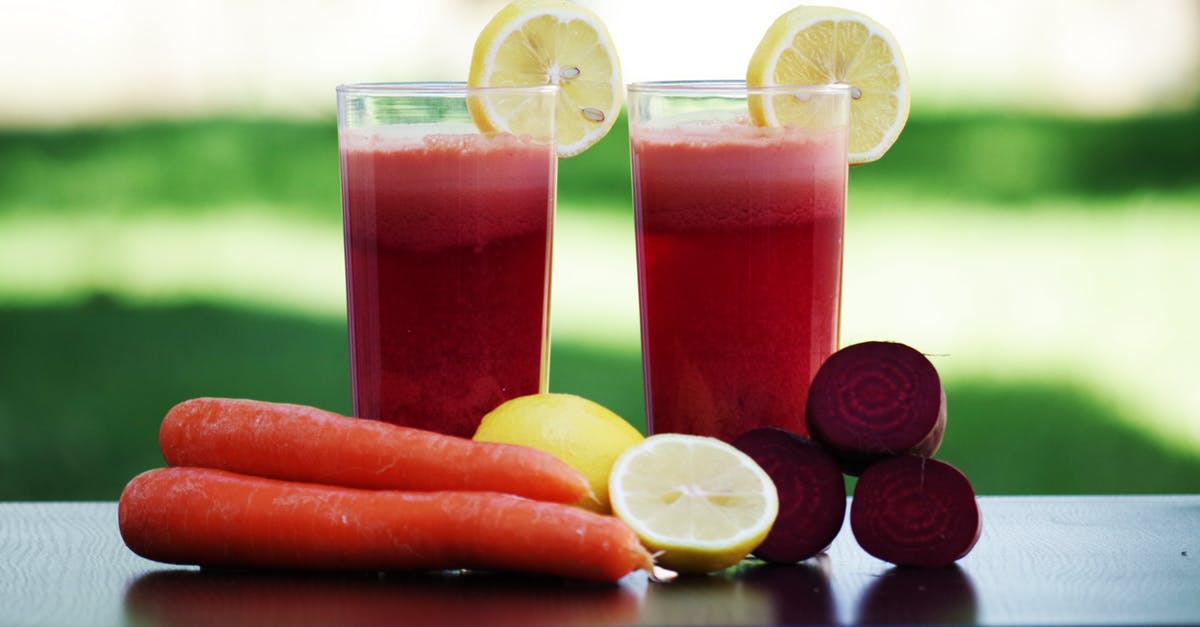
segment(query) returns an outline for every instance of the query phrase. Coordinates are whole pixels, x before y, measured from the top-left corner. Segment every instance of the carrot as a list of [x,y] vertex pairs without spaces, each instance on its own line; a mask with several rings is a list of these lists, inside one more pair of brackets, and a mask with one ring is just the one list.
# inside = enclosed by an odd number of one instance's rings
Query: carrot
[[140,556],[156,561],[224,568],[390,571],[464,569],[530,572],[585,580],[614,581],[634,570],[651,568],[652,559],[630,528],[618,519],[564,504],[536,501],[513,495],[484,492],[410,492],[345,488],[253,477],[213,469],[176,467],[149,470],[132,479],[121,495],[118,507],[120,532],[127,546]]
[[214,468],[255,476],[369,489],[491,491],[509,493],[540,500],[572,504],[592,495],[586,477],[551,454],[530,447],[482,442],[377,421],[353,418],[307,406],[238,399],[198,398],[179,403],[167,413],[159,430],[160,449],[168,465]]

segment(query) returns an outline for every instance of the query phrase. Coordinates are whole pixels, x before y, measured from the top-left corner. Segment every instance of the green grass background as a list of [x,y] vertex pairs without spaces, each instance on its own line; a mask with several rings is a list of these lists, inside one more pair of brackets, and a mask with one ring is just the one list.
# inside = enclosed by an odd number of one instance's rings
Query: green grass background
[[[235,396],[311,404],[342,412],[350,411],[345,319],[287,306],[256,305],[203,294],[159,300],[132,297],[119,286],[65,287],[51,298],[6,288],[0,273],[0,500],[114,499],[131,475],[162,463],[156,445],[157,423],[172,404],[193,396]],[[340,198],[334,121],[217,118],[60,129],[0,129],[0,230],[4,219],[89,218],[118,224],[151,216],[219,216],[252,208],[281,222],[304,221],[332,233],[340,232]],[[1089,207],[1088,221],[1105,221],[1124,208],[1112,199],[1154,197],[1185,206],[1200,194],[1200,110],[1119,120],[1089,120],[1015,115],[965,114],[912,118],[902,138],[884,160],[852,171],[851,192],[857,221],[887,215],[898,198],[908,207],[928,199],[940,205],[986,206],[1005,217],[1037,211],[1060,198]],[[950,424],[940,456],[963,469],[983,494],[1200,492],[1200,451],[1163,441],[1098,390],[1067,377],[972,377],[949,378]],[[636,350],[577,335],[553,338],[550,388],[590,396],[643,427],[640,358]],[[561,162],[559,178],[560,212],[627,216],[631,210],[627,136],[623,119],[608,138],[581,156]],[[10,275],[37,269],[5,268]],[[35,254],[26,263],[47,263]],[[937,234],[952,241],[954,231]]]

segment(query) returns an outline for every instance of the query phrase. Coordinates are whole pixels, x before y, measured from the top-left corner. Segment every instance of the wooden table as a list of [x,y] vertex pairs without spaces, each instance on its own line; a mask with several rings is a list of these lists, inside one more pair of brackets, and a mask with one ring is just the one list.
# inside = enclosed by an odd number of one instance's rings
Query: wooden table
[[343,575],[220,573],[154,563],[129,553],[118,536],[115,503],[0,503],[0,625],[394,625],[763,624],[832,623],[1093,624],[1200,624],[1200,495],[1180,496],[1050,497],[983,497],[984,530],[977,548],[954,568],[933,570],[896,569],[861,552],[846,525],[828,554],[795,566],[775,567],[749,562],[719,575],[678,579],[668,584],[654,584],[635,574],[614,587],[515,576],[453,573]]

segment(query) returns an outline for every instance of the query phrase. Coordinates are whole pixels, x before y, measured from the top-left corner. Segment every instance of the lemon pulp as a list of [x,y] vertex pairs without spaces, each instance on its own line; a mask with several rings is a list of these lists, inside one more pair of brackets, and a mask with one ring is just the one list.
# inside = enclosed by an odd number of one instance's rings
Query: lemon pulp
[[630,447],[618,458],[611,471],[609,493],[614,513],[632,527],[648,550],[659,552],[655,562],[666,568],[685,573],[711,572],[737,564],[764,540],[778,514],[778,499],[775,486],[767,474],[751,458],[727,443],[714,438],[679,434],[658,434]]

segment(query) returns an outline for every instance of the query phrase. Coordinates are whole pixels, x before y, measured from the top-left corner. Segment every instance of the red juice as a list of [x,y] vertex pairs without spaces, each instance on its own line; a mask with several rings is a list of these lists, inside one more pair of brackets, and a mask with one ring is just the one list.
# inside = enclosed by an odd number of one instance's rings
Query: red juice
[[355,415],[470,438],[483,415],[509,398],[544,391],[548,350],[548,289],[556,156],[554,145],[509,136],[445,135],[406,138],[360,129],[344,133],[341,143],[352,387]]
[[636,132],[631,139],[637,232],[648,431],[694,433],[730,440],[751,427],[770,425],[805,434],[804,404],[815,369],[837,348],[847,163],[845,130],[761,129],[738,125]]

